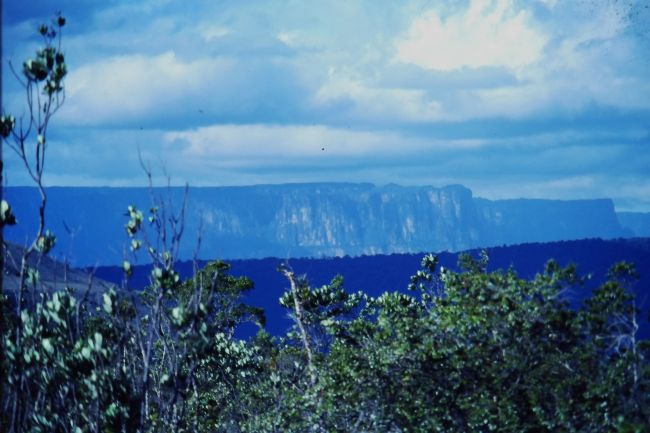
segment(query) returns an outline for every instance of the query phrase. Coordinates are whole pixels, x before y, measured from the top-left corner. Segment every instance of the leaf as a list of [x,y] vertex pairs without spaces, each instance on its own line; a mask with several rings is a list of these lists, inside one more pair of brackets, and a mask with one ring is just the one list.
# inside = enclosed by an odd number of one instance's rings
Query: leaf
[[96,332],[94,335],[95,343],[95,350],[99,351],[101,349],[103,341],[103,337],[101,333]]
[[122,267],[124,272],[127,277],[131,277],[133,272],[132,266],[130,262],[126,261],[124,261]]
[[112,300],[110,295],[106,293],[104,293],[102,297],[103,297],[103,307],[106,312],[106,313],[111,314],[113,310],[112,305]]
[[54,348],[52,345],[50,338],[44,338],[42,341],[42,345],[44,349],[48,354],[52,355],[54,352]]
[[5,200],[0,201],[0,226],[9,225],[15,225],[17,221],[11,210],[9,203]]

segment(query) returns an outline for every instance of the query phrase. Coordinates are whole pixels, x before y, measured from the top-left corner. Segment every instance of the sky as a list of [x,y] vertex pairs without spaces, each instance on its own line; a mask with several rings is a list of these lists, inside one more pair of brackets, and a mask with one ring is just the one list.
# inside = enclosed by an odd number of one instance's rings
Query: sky
[[[45,184],[75,186],[143,186],[147,181],[138,161],[138,151],[151,166],[159,182],[169,175],[173,183],[205,186],[300,182],[371,182],[376,184],[431,185],[464,184],[478,196],[493,199],[526,197],[559,199],[612,198],[618,211],[650,211],[650,0],[385,0],[184,0],[38,0],[24,1],[4,0],[4,61],[19,65],[38,47],[37,26],[60,10],[67,19],[62,42],[70,72],[66,80],[66,102],[50,123]],[[24,93],[10,73],[3,78],[5,110],[19,117],[24,110]],[[10,186],[31,184],[18,160],[7,153],[7,181]]]

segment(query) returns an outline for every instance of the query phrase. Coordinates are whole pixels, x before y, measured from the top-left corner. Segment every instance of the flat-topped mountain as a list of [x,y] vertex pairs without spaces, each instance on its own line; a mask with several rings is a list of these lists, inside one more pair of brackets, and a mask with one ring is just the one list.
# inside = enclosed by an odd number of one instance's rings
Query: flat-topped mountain
[[[471,248],[527,242],[542,242],[586,238],[614,238],[634,235],[633,231],[620,226],[612,200],[488,200],[474,197],[469,189],[459,185],[441,187],[330,183],[229,187],[193,187],[189,189],[189,205],[186,215],[185,240],[181,249],[181,258],[189,259],[194,251],[197,234],[202,226],[201,258],[311,257],[403,253],[427,251],[457,251]],[[48,187],[47,227],[57,233],[57,254],[70,253],[72,263],[78,266],[121,263],[128,241],[124,228],[126,207],[133,204],[145,212],[152,206],[148,188]],[[38,200],[37,190],[29,187],[8,187],[5,192],[20,223],[6,230],[7,239],[21,243],[35,230]],[[169,195],[176,204],[181,202],[183,188],[155,189],[154,194]]]
[[632,212],[618,212],[617,216],[623,228],[632,231],[636,236],[643,237],[650,237],[650,213]]

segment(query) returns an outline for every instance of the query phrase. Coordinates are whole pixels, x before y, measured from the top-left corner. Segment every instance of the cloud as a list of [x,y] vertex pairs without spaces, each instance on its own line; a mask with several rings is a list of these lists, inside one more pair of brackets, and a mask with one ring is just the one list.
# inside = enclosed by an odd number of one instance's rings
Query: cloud
[[[460,182],[473,189],[476,195],[489,198],[534,197],[543,198],[581,198],[610,197],[625,204],[625,209],[638,208],[638,200],[647,190],[647,167],[650,162],[647,131],[632,131],[619,135],[614,131],[588,132],[580,129],[509,137],[471,139],[457,138],[442,139],[387,130],[358,130],[317,125],[232,125],[209,126],[174,131],[129,129],[86,130],[83,134],[68,129],[51,137],[48,153],[48,168],[45,181],[49,185],[108,185],[115,186],[144,185],[146,180],[139,166],[137,154],[138,148],[153,170],[159,183],[164,184],[164,172],[170,174],[174,184],[209,185],[239,185],[257,183],[336,181],[441,185]],[[7,171],[10,185],[30,184],[14,155],[7,155]]]
[[276,36],[279,41],[288,46],[292,46],[295,44],[296,36],[295,34],[289,32],[285,32],[283,31],[279,33]]
[[[48,140],[44,178],[45,185],[107,185],[111,186],[143,184],[145,180],[138,159],[138,148],[143,155],[157,164],[160,157],[167,159],[173,155],[160,155],[159,145],[162,132],[158,130],[135,130],[111,128],[69,128],[52,127]],[[5,153],[6,177],[9,185],[28,185],[32,184],[21,162],[13,152],[7,149]]]
[[390,131],[361,131],[327,127],[322,125],[217,125],[184,131],[166,133],[163,138],[168,148],[173,146],[179,149],[184,158],[205,160],[212,158],[224,161],[239,161],[243,164],[257,164],[261,161],[268,163],[287,163],[308,159],[317,164],[324,160],[347,158],[377,158],[394,156],[401,153],[407,148],[412,152],[430,146],[448,147],[450,144],[435,140],[426,141],[416,138],[406,139],[398,134]]
[[538,0],[541,4],[545,5],[547,8],[552,9],[556,6],[559,0]]
[[[452,77],[475,69],[475,77],[484,75],[482,87],[465,86],[452,92],[443,90],[438,100],[440,107],[439,119],[455,121],[496,118],[529,119],[536,116],[553,117],[573,116],[597,106],[629,110],[650,110],[650,87],[647,79],[650,69],[639,57],[647,47],[641,47],[639,37],[630,35],[629,7],[611,3],[595,4],[585,8],[573,3],[544,2],[550,13],[534,15],[532,3],[510,0],[472,0],[468,8],[462,8],[446,14],[436,8],[413,20],[406,35],[395,39],[396,54],[393,63],[415,65],[427,71]],[[512,80],[499,83],[487,70],[510,70]],[[438,88],[432,88],[432,94],[442,90]]]
[[[248,58],[241,59],[230,56],[205,57],[192,60],[183,58],[172,50],[158,55],[132,55],[111,57],[85,65],[72,71],[67,80],[67,100],[59,118],[68,125],[131,127],[140,125],[153,126],[163,124],[169,128],[221,121],[225,122],[276,121],[290,117],[299,118],[298,105],[305,90],[303,84],[290,65],[283,61],[271,62]],[[272,87],[267,80],[273,81]]]
[[394,61],[413,64],[426,69],[448,71],[466,68],[476,68],[489,66],[516,69],[532,64],[540,59],[546,40],[545,35],[534,28],[531,14],[524,10],[515,10],[513,0],[472,0],[468,9],[443,19],[435,9],[413,21],[406,36],[398,42]]
[[202,30],[201,33],[205,42],[210,42],[216,40],[225,36],[231,33],[230,29],[220,26],[208,26]]
[[183,110],[182,104],[183,100],[193,100],[200,96],[210,81],[216,82],[232,68],[232,62],[221,58],[182,62],[172,51],[156,56],[133,55],[112,57],[102,61],[85,65],[72,72],[67,80],[68,101],[61,113],[62,119],[68,123],[77,124],[108,124],[135,118],[145,118],[154,113],[171,116],[180,114]]
[[[647,120],[650,109],[650,62],[647,55],[649,14],[638,1],[477,0],[433,2],[418,0],[391,2],[333,0],[314,5],[287,0],[234,2],[192,1],[192,8],[177,0],[106,1],[76,2],[64,0],[61,7],[69,18],[63,42],[70,68],[66,105],[52,120],[48,142],[48,180],[58,184],[142,184],[135,150],[138,146],[155,167],[162,160],[178,183],[186,180],[195,185],[297,182],[331,180],[416,184],[465,183],[487,197],[539,196],[565,198],[610,196],[649,209],[645,195],[650,161]],[[45,0],[6,4],[5,53],[18,64],[35,49],[34,27],[51,8]],[[24,97],[9,75],[4,81],[5,107],[18,114]],[[7,159],[10,183],[29,183],[16,162]]]
[[[388,121],[423,122],[440,120],[444,119],[440,103],[430,97],[426,91],[421,89],[413,89],[382,87],[371,87],[359,80],[355,80],[337,72],[333,67],[329,72],[329,77],[315,93],[313,101],[318,106],[343,106],[346,115],[357,119],[372,120],[377,122]],[[347,103],[351,104],[346,108]]]

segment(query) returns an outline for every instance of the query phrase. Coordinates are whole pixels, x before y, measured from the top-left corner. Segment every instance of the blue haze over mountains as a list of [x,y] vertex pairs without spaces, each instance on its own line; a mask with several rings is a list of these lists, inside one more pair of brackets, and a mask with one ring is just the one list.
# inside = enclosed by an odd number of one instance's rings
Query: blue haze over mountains
[[[500,245],[588,238],[618,238],[650,235],[650,214],[634,213],[617,214],[610,199],[558,201],[533,199],[491,200],[474,197],[469,189],[459,185],[441,187],[330,183],[315,183],[230,187],[190,187],[186,224],[180,259],[192,258],[202,220],[202,245],[199,257],[205,259],[223,259],[349,256],[436,251],[455,251]],[[152,205],[148,188],[52,187],[48,188],[47,227],[57,234],[57,255],[69,255],[72,264],[78,266],[121,264],[128,241],[124,228],[126,207],[133,204],[146,213]],[[8,241],[22,244],[35,233],[38,198],[37,189],[29,187],[7,187],[6,195],[19,221],[18,225],[5,231]],[[169,193],[174,204],[181,204],[183,187],[155,188],[155,193],[164,197]]]

